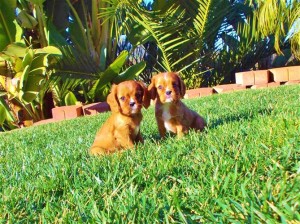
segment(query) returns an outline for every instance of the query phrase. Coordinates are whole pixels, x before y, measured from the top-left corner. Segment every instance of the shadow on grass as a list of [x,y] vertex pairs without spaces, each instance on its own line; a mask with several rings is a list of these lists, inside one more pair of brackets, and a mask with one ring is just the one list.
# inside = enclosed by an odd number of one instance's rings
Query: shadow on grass
[[241,121],[247,121],[251,120],[259,115],[269,115],[272,113],[273,109],[269,108],[265,109],[263,109],[256,111],[258,112],[253,113],[253,111],[246,111],[243,113],[236,114],[232,114],[228,116],[217,119],[211,121],[208,125],[209,128],[215,128],[221,125],[232,122]]

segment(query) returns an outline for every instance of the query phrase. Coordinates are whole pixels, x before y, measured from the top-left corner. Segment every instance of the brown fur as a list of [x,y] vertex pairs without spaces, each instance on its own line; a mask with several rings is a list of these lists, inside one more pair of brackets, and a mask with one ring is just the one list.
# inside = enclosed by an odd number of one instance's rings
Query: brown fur
[[[187,133],[191,128],[198,131],[202,131],[206,125],[205,119],[194,111],[189,109],[181,100],[184,97],[186,89],[185,85],[177,73],[171,72],[167,72],[165,73],[160,73],[152,77],[151,83],[148,88],[150,95],[152,100],[156,99],[155,108],[155,113],[159,131],[161,137],[165,137],[167,131],[177,134],[178,137],[180,137]],[[169,95],[166,93],[169,92]]]
[[[150,100],[147,89],[142,83],[134,81],[126,81],[117,85],[113,85],[110,93],[107,98],[107,102],[110,106],[112,113],[108,120],[103,125],[97,133],[93,144],[90,149],[90,155],[99,155],[112,153],[127,148],[133,148],[135,143],[144,142],[140,132],[140,124],[142,119],[142,115],[141,111],[142,107],[148,108],[150,104]],[[134,106],[130,106],[130,103],[134,103]]]

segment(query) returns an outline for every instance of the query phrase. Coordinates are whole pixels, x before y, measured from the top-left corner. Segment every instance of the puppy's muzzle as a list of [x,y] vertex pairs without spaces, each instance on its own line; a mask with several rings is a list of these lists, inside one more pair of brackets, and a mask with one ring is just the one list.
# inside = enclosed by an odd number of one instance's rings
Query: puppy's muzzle
[[130,102],[129,104],[131,108],[135,106],[135,102]]
[[166,95],[169,96],[170,96],[172,92],[173,91],[169,90],[167,92],[166,90]]

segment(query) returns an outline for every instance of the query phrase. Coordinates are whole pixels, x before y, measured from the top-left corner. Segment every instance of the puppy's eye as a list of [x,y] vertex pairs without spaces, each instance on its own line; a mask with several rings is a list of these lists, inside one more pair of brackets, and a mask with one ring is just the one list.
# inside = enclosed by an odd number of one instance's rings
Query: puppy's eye
[[158,87],[158,89],[162,90],[160,89],[164,88],[160,85]]
[[119,98],[121,99],[120,100],[124,101],[125,99],[125,97],[123,96]]
[[178,85],[176,83],[173,83],[172,85],[175,89]]

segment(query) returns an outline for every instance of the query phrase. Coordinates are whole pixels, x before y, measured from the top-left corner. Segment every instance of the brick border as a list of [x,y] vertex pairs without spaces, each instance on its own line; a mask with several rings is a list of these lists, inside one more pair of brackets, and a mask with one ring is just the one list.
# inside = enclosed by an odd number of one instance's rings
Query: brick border
[[[275,68],[264,70],[260,70],[239,72],[235,73],[236,83],[232,84],[216,85],[218,86],[192,89],[186,91],[184,98],[187,99],[202,97],[211,95],[236,91],[248,89],[259,89],[263,88],[276,87],[282,85],[289,85],[300,84],[300,66],[290,66],[288,67]],[[33,123],[33,125],[38,125],[55,122],[68,119],[72,119],[77,117],[84,116],[96,115],[96,114],[110,111],[109,105],[105,102],[98,102],[93,104],[83,105],[76,105],[70,106],[56,107],[52,109],[53,118]],[[151,101],[151,105],[153,105],[155,101]]]

